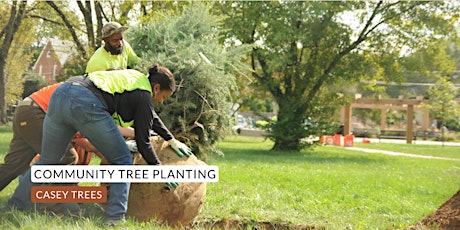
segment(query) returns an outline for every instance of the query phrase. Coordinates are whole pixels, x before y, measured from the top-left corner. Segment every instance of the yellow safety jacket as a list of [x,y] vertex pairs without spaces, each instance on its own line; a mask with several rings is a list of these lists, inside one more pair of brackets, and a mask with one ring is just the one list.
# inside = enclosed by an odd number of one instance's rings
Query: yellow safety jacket
[[[104,71],[100,71],[88,73],[87,78],[91,80],[94,84],[97,87],[103,91],[113,95],[116,93],[122,93],[126,91],[142,90],[146,90],[152,94],[152,89],[149,81],[148,76],[136,70],[130,69],[126,69],[124,70]],[[135,121],[124,121],[115,109],[115,112],[112,117],[117,125],[124,127],[128,127],[133,125]]]

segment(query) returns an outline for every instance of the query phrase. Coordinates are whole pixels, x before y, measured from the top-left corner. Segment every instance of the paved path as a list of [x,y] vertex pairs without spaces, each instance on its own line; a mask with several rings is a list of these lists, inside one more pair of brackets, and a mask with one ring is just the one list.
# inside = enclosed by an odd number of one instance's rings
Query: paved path
[[[460,146],[460,143],[458,142],[449,142],[435,141],[421,140],[417,140],[412,142],[412,144],[419,145],[436,145],[455,146]],[[388,143],[407,144],[406,141],[407,140],[395,139],[383,139],[379,140],[378,138],[366,138],[366,140],[368,140],[372,143]],[[358,142],[361,143],[363,139],[364,138],[356,138],[355,136],[354,141],[354,142]]]
[[431,156],[420,155],[404,153],[390,151],[382,150],[371,149],[352,147],[347,147],[344,149],[359,151],[370,153],[387,154],[385,155],[399,156],[414,157],[419,158],[434,159],[447,160],[456,161],[460,161],[460,159],[456,158],[441,157]]

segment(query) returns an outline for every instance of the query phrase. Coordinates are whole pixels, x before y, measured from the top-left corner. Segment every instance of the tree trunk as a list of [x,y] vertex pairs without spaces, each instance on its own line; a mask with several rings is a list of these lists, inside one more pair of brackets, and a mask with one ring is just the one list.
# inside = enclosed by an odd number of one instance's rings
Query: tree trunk
[[92,17],[92,13],[91,2],[89,1],[84,1],[85,4],[79,1],[77,1],[78,6],[84,17],[84,22],[85,22],[88,39],[88,43],[90,47],[94,47],[96,46],[94,32]]
[[7,108],[5,99],[6,91],[6,74],[5,70],[7,57],[14,37],[25,15],[25,10],[27,2],[26,0],[19,2],[19,7],[17,1],[13,1],[11,8],[10,15],[8,21],[3,29],[2,28],[0,39],[3,39],[0,49],[0,84],[1,82],[0,91],[0,123],[5,124],[8,122],[7,117]]
[[6,103],[5,98],[6,92],[6,86],[5,88],[6,82],[5,70],[6,64],[6,58],[2,57],[5,55],[1,55],[0,58],[0,77],[1,81],[0,94],[0,98],[2,98],[0,101],[0,121],[2,124],[6,124],[7,122]]
[[304,119],[304,115],[299,109],[299,105],[298,101],[288,101],[285,96],[284,102],[279,104],[279,108],[277,121],[273,127],[269,136],[274,137],[275,143],[272,150],[277,150],[300,151],[304,146],[301,140],[305,137],[307,133],[305,129]]
[[102,16],[104,13],[101,5],[99,1],[95,3],[95,10],[97,22],[96,37],[97,37],[95,47],[92,47],[95,49],[101,46],[102,44],[102,40],[97,38],[102,36],[103,18],[103,16]]

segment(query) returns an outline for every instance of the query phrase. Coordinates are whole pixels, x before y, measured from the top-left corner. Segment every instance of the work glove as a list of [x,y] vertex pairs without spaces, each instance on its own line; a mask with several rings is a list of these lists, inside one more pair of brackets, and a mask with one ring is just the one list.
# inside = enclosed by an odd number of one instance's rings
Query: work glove
[[137,144],[135,140],[129,140],[127,141],[126,142],[126,143],[130,152],[134,152],[132,153],[138,152]]
[[172,187],[174,187],[175,188],[179,186],[179,183],[177,182],[167,182],[166,185],[171,188]]
[[149,136],[152,136],[150,137],[154,136],[158,136],[158,134],[152,130],[149,130]]
[[169,140],[168,142],[170,146],[179,157],[183,157],[184,153],[187,157],[189,157],[193,154],[190,148],[183,143],[173,138],[174,139]]

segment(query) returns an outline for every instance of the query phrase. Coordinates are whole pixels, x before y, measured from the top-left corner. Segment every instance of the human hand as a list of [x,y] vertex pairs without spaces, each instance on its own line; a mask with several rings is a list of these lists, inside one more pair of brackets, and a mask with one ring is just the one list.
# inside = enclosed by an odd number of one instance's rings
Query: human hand
[[127,141],[126,142],[126,143],[130,152],[138,152],[137,144],[135,140],[129,140]]
[[183,143],[173,138],[174,139],[169,140],[168,142],[171,147],[174,151],[179,157],[183,157],[184,153],[187,157],[189,157],[193,154],[190,148]]

